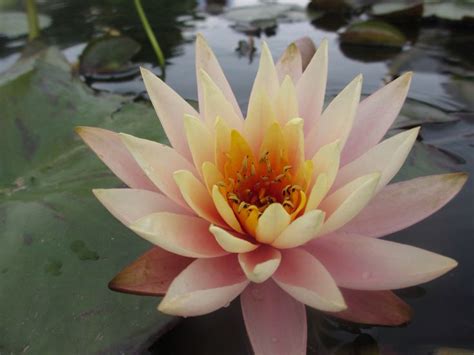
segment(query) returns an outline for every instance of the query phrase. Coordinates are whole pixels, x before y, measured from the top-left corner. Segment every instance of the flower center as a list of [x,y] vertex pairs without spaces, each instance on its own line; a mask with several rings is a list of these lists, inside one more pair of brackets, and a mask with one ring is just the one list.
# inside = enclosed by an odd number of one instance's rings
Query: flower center
[[280,203],[293,220],[301,213],[306,204],[305,188],[307,184],[301,177],[302,173],[296,170],[288,156],[288,151],[280,125],[271,127],[261,146],[258,158],[256,158],[244,138],[236,131],[232,131],[229,152],[225,153],[222,167],[224,179],[217,184],[222,195],[226,197],[230,206],[244,230],[251,235],[255,236],[258,219],[271,204]]

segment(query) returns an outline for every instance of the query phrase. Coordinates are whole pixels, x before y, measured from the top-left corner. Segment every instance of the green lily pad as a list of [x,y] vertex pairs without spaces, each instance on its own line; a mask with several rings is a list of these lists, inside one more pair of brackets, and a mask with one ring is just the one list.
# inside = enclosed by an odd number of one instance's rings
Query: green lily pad
[[108,94],[97,95],[70,72],[69,66],[58,50],[50,48],[31,58],[22,60],[11,70],[0,76],[0,106],[2,110],[0,127],[0,353],[64,354],[97,353],[136,353],[146,349],[149,341],[174,319],[157,312],[158,298],[132,296],[112,292],[106,286],[115,274],[149,248],[149,244],[135,236],[112,217],[92,196],[91,189],[97,187],[116,187],[122,185],[80,140],[73,131],[75,125],[92,125],[130,133],[161,141],[166,139],[150,105],[132,102],[134,98]]
[[135,54],[137,54],[141,47],[139,43],[129,37],[123,36],[102,36],[91,41],[85,48],[80,57],[80,70],[81,74],[91,76],[99,74],[108,74],[120,72],[129,71],[131,67],[130,61]]
[[467,21],[471,22],[474,21],[474,3],[471,1],[462,0],[452,1],[441,1],[437,0],[433,1],[427,1],[425,0],[423,17],[436,17],[444,20],[451,21]]
[[404,34],[394,26],[382,21],[376,20],[368,20],[366,21],[358,22],[351,25],[340,35],[341,43],[348,44],[366,45],[373,46],[383,46],[400,48],[405,44],[407,40]]
[[418,19],[422,17],[423,11],[423,1],[402,1],[387,1],[374,4],[371,9],[370,14],[373,16],[393,21],[400,22],[412,21],[414,19]]
[[[0,12],[0,36],[13,37],[17,37],[22,36],[28,34],[28,29],[27,14],[23,12],[11,11]],[[48,16],[40,14],[38,16],[38,20],[40,29],[48,28],[51,24],[51,18]]]

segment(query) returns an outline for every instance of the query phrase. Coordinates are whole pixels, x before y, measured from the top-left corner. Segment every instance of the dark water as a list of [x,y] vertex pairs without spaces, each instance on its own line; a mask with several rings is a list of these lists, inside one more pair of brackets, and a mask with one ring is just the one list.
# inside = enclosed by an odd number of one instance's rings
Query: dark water
[[[203,33],[215,51],[242,107],[246,106],[251,85],[256,72],[261,39],[268,41],[274,55],[279,55],[292,40],[307,35],[318,44],[324,37],[330,41],[328,95],[334,95],[359,72],[364,75],[363,93],[369,94],[402,71],[415,70],[409,97],[416,107],[427,103],[432,110],[446,114],[461,113],[462,118],[456,122],[423,124],[423,140],[447,152],[444,159],[451,159],[449,169],[472,173],[474,169],[474,123],[472,111],[474,107],[474,54],[473,27],[433,21],[401,28],[407,32],[411,41],[399,54],[380,49],[341,46],[337,31],[347,23],[349,16],[321,17],[298,10],[294,16],[264,25],[264,29],[252,34],[242,32],[222,12],[227,8],[259,4],[258,0],[206,1],[144,1],[144,6],[167,59],[166,82],[185,98],[196,99],[193,40],[197,31]],[[473,183],[471,178],[460,194],[443,210],[415,226],[389,237],[389,239],[421,247],[456,259],[460,265],[448,275],[422,286],[400,291],[400,295],[414,308],[415,314],[411,323],[402,327],[361,327],[336,323],[310,310],[308,352],[347,354],[458,354],[474,352],[474,262]],[[51,0],[39,3],[40,11],[52,17],[52,25],[43,32],[49,43],[59,46],[71,62],[75,62],[89,40],[113,27],[141,43],[142,48],[133,61],[160,71],[134,9],[133,1]],[[237,301],[229,307],[207,316],[185,320],[155,343],[148,351],[158,354],[250,354],[250,350]],[[88,81],[96,89],[119,93],[142,94],[145,89],[138,75],[119,81]],[[24,39],[4,39],[0,40],[0,71],[4,70],[16,60],[25,43]],[[273,2],[265,2],[268,11],[275,6]],[[254,44],[255,52],[247,50],[250,42]],[[293,3],[306,6],[306,1],[300,0]]]

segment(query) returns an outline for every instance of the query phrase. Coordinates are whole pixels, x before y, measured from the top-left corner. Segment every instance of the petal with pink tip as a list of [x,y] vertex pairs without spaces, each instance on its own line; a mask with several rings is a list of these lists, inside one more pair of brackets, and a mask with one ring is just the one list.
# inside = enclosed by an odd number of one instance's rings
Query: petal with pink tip
[[161,296],[167,292],[169,286],[175,277],[185,269],[193,260],[193,259],[174,254],[158,247],[154,247],[125,268],[109,282],[109,288],[115,291],[142,295]]
[[305,248],[321,261],[334,278],[339,286],[352,289],[367,290],[386,290],[404,288],[427,282],[446,273],[457,265],[455,260],[418,248],[379,239],[361,236],[354,234],[342,234],[334,233],[325,237],[319,238],[307,244]]
[[184,118],[184,125],[188,143],[192,156],[196,170],[201,171],[203,162],[214,161],[214,146],[213,142],[214,138],[209,130],[201,120],[193,116],[185,115]]
[[280,203],[272,203],[267,207],[263,213],[259,218],[257,223],[256,234],[256,238],[259,242],[269,244],[273,242],[289,224],[291,221],[291,217],[288,213]]
[[181,169],[186,169],[195,172],[194,167],[191,162],[182,157],[177,151],[172,148],[159,143],[143,139],[121,133],[120,134],[122,141],[135,160],[155,185],[167,196],[180,205],[187,207],[173,178],[174,171]]
[[252,243],[245,239],[240,235],[236,235],[226,230],[216,226],[212,225],[209,229],[216,239],[219,245],[225,250],[230,253],[246,253],[256,249],[260,246]]
[[333,190],[360,176],[376,171],[382,173],[377,188],[378,192],[389,182],[402,166],[406,159],[415,141],[419,131],[419,127],[407,130],[387,139],[375,146],[358,158],[340,169],[333,186]]
[[212,198],[216,208],[219,214],[222,218],[231,228],[240,233],[243,233],[241,226],[227,200],[220,192],[218,186],[214,185],[212,192]]
[[333,279],[321,262],[308,252],[300,248],[295,248],[282,251],[282,260],[280,266],[273,276],[273,278],[280,287],[297,300],[311,307],[325,311],[337,312],[346,309],[346,306],[342,295]]
[[196,69],[198,90],[199,102],[203,102],[203,90],[199,75],[201,69],[208,73],[210,77],[224,95],[228,102],[230,102],[238,116],[238,117],[242,118],[242,114],[239,106],[231,88],[218,61],[210,47],[203,36],[198,33],[196,37]]
[[391,291],[365,291],[340,288],[340,290],[348,307],[346,310],[334,313],[328,313],[329,315],[352,322],[365,324],[389,326],[398,326],[407,323],[411,318],[413,313],[411,307]]
[[296,43],[291,43],[287,48],[276,64],[276,69],[278,76],[280,82],[282,82],[286,76],[290,77],[293,83],[297,83],[300,78],[302,74],[303,69],[301,53]]
[[158,212],[143,217],[131,224],[130,227],[134,232],[150,242],[170,252],[187,257],[198,258],[211,258],[228,254],[218,244],[213,236],[209,231],[209,223],[201,218],[164,212]]
[[338,229],[347,223],[359,213],[368,203],[373,196],[380,178],[380,173],[373,173],[357,178],[336,191],[325,199],[318,208],[324,211],[328,217],[321,229],[320,234],[323,235]]
[[291,222],[272,244],[275,247],[281,249],[285,249],[297,247],[306,243],[316,237],[323,223],[325,214],[323,211],[317,210],[313,210],[308,212]]
[[201,113],[204,117],[205,122],[207,123],[208,127],[213,128],[217,117],[220,117],[232,128],[240,130],[242,128],[243,120],[236,112],[234,108],[224,95],[216,84],[202,68],[199,74],[200,85],[202,89],[202,101],[200,104]]
[[340,142],[340,146],[343,147],[352,128],[355,115],[360,98],[362,82],[362,75],[359,75],[347,85],[329,104],[322,114],[320,119],[316,122],[306,136],[306,142],[305,146],[306,156],[313,156],[320,148],[337,140]]
[[94,189],[93,192],[97,198],[109,211],[114,217],[121,221],[124,225],[128,226],[137,220],[147,215],[157,212],[168,212],[180,214],[193,215],[193,212],[188,208],[180,206],[162,194],[145,190],[131,189]]
[[223,222],[215,207],[214,203],[209,193],[206,188],[190,171],[184,170],[174,171],[174,179],[184,199],[190,208],[199,216],[214,224],[223,225]]
[[192,159],[186,140],[184,131],[183,118],[185,114],[189,114],[193,116],[199,117],[199,113],[173,90],[160,79],[147,69],[141,68],[141,71],[145,86],[165,132],[171,144],[182,156],[191,161]]
[[298,99],[298,104],[300,116],[305,120],[305,133],[308,133],[320,119],[325,95],[327,77],[328,59],[328,53],[327,40],[324,39],[321,43],[315,54],[312,58],[306,69],[297,83],[296,88]]
[[372,237],[381,237],[398,231],[408,227],[424,219],[432,214],[449,202],[459,191],[467,180],[467,176],[464,172],[421,177],[389,185],[382,189],[358,215],[350,222],[342,228],[342,231]]
[[295,87],[290,77],[286,76],[278,90],[275,101],[275,109],[276,119],[282,127],[290,120],[294,118],[299,117],[298,112],[298,105]]
[[273,281],[270,280],[260,284],[250,284],[241,296],[241,300],[242,312],[247,332],[255,354],[264,355],[270,354],[273,355],[306,355],[307,332],[306,311],[304,305],[294,299],[278,287]]
[[119,134],[108,130],[92,127],[76,127],[76,131],[84,141],[110,169],[114,174],[126,184],[133,188],[154,191],[158,191],[158,189],[146,175],[122,142]]
[[266,245],[261,245],[258,249],[245,253],[238,254],[238,260],[244,272],[249,280],[255,283],[262,283],[269,279],[277,269],[281,261],[281,254],[278,250]]
[[359,106],[357,112],[354,126],[347,141],[342,154],[342,165],[349,163],[360,156],[380,141],[383,137],[398,115],[407,95],[411,80],[412,73],[410,72],[403,75],[377,91],[362,101]]
[[182,316],[196,316],[209,313],[227,305],[243,291],[249,282],[245,276],[239,265],[235,254],[222,257],[209,259],[199,259],[190,264],[182,273],[177,276],[171,284],[166,295],[163,299],[158,308],[161,312],[173,315]]

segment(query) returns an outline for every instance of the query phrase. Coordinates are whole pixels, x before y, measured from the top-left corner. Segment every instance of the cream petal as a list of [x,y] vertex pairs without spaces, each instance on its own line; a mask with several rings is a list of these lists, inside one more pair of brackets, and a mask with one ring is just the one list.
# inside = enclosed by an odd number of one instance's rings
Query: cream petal
[[93,192],[97,198],[107,209],[114,217],[121,221],[124,225],[128,226],[137,220],[147,215],[157,212],[168,212],[180,214],[193,215],[193,212],[188,208],[180,206],[162,194],[145,190],[131,189],[94,189]]
[[289,162],[292,167],[292,171],[298,171],[300,167],[304,164],[305,159],[304,152],[304,121],[300,118],[293,118],[285,124],[282,130],[284,138],[286,143]]
[[173,173],[176,184],[188,206],[199,216],[214,224],[222,225],[224,224],[217,211],[210,195],[205,186],[190,172],[186,170],[180,170]]
[[191,154],[188,147],[184,131],[183,118],[185,114],[199,117],[199,113],[166,84],[147,69],[141,67],[141,71],[145,86],[165,132],[171,144],[177,152],[190,161],[192,160]]
[[207,161],[202,164],[202,172],[204,181],[207,188],[210,193],[212,193],[213,187],[219,182],[224,180],[224,178],[222,174],[217,167],[217,166],[212,163]]
[[167,196],[177,203],[183,206],[187,206],[174,180],[173,175],[174,171],[184,169],[191,171],[195,174],[197,174],[192,163],[183,157],[175,150],[159,143],[139,138],[124,134],[120,134],[123,143],[132,155],[138,164],[154,184]]
[[277,93],[275,101],[275,109],[276,119],[282,127],[290,120],[294,118],[298,117],[298,104],[295,86],[294,85],[290,77],[287,75],[284,79]]
[[294,83],[298,82],[302,74],[303,67],[301,54],[298,47],[295,43],[291,43],[287,48],[279,60],[276,65],[276,69],[278,77],[280,82],[283,82],[286,76],[289,76]]
[[159,212],[148,215],[137,220],[128,227],[143,238],[156,245],[170,252],[187,257],[198,258],[211,258],[227,254],[227,252],[220,247],[213,236],[209,231],[209,222],[197,217],[182,215],[166,212]]
[[155,296],[163,296],[167,291],[169,286],[174,278],[186,268],[194,259],[174,254],[158,247],[154,247],[125,268],[109,282],[109,288],[115,291],[135,294]]
[[196,260],[185,269],[182,273],[177,276],[171,284],[166,295],[163,299],[158,308],[161,312],[173,315],[182,316],[196,316],[206,314],[214,311],[227,305],[242,292],[249,283],[239,265],[235,253],[221,258],[203,259]]
[[313,186],[310,192],[305,208],[306,212],[316,209],[324,198],[329,190],[330,186],[329,185],[329,180],[326,173],[322,173],[317,176],[316,181]]
[[244,233],[239,222],[236,217],[234,212],[230,206],[226,198],[220,193],[218,186],[214,186],[212,190],[212,198],[216,208],[219,214],[222,218],[231,228],[240,233]]
[[246,253],[256,249],[260,246],[251,242],[243,238],[243,236],[236,235],[226,230],[216,226],[212,225],[209,229],[216,239],[217,243],[226,251],[230,253]]
[[411,80],[412,73],[408,72],[377,91],[362,101],[359,105],[356,116],[354,126],[347,141],[342,154],[342,165],[345,165],[360,156],[379,142],[383,137],[398,115],[407,95]]
[[335,312],[344,310],[346,307],[343,297],[332,277],[323,265],[314,257],[308,252],[300,248],[295,248],[282,251],[282,260],[280,266],[273,276],[274,281],[285,291],[297,300],[311,307],[325,311]]
[[289,224],[291,221],[291,217],[288,213],[283,207],[280,203],[273,203],[268,206],[258,220],[257,224],[256,233],[256,238],[259,242],[269,244],[273,242]]
[[389,326],[398,326],[407,323],[411,318],[413,313],[409,305],[407,304],[392,292],[388,291],[371,291],[355,290],[340,288],[340,290],[348,307],[346,310],[335,313],[329,313],[329,315],[356,323]]
[[272,56],[269,48],[267,44],[263,40],[262,44],[261,53],[258,70],[256,76],[252,89],[250,97],[250,101],[252,101],[252,96],[254,96],[258,91],[262,90],[269,98],[273,100],[276,96],[279,86],[279,82],[277,73]]
[[307,338],[307,330],[306,311],[304,305],[294,299],[275,284],[272,280],[259,284],[250,284],[244,291],[241,296],[241,300],[242,312],[247,332],[255,354],[264,355],[305,355],[307,348],[306,344]]
[[380,180],[376,190],[379,191],[389,182],[402,166],[412,147],[415,141],[419,131],[419,126],[418,127],[405,131],[387,139],[375,146],[358,158],[340,169],[332,189],[334,190],[354,179],[360,176],[376,171],[381,173]]
[[214,161],[215,153],[214,138],[209,130],[201,120],[193,116],[185,115],[184,118],[184,125],[188,143],[192,156],[196,170],[201,171],[203,162]]
[[313,166],[313,176],[317,177],[319,174],[323,173],[327,175],[328,181],[328,188],[331,187],[337,175],[339,168],[341,148],[340,142],[341,141],[337,140],[333,142],[328,144],[321,147],[312,158]]
[[232,105],[234,110],[238,117],[242,118],[242,114],[240,108],[233,92],[215,55],[203,36],[198,33],[196,37],[196,69],[198,89],[199,102],[203,102],[203,90],[199,75],[201,69],[208,73],[210,77],[224,95],[227,101]]
[[315,54],[312,58],[306,69],[296,84],[296,89],[298,98],[299,116],[303,118],[305,122],[305,133],[308,133],[320,119],[322,109],[324,101],[327,77],[328,59],[328,53],[327,40],[324,39],[321,43]]
[[461,189],[467,179],[467,174],[463,173],[453,173],[421,177],[389,185],[382,189],[356,217],[342,228],[342,231],[346,232],[359,234],[370,237],[381,237],[398,231],[408,227],[426,218],[438,210],[451,200]]
[[457,265],[455,260],[418,248],[389,241],[352,234],[340,234],[334,233],[325,237],[319,238],[307,244],[305,248],[321,261],[331,274],[339,286],[352,289],[367,290],[386,290],[404,288],[427,282],[446,273]]
[[84,141],[110,169],[113,173],[127,185],[136,189],[143,189],[153,191],[158,191],[158,189],[146,175],[136,162],[134,158],[123,144],[119,134],[108,130],[92,127],[76,127],[76,131]]
[[285,229],[276,239],[271,245],[277,248],[282,249],[294,248],[304,244],[316,237],[323,223],[325,215],[323,211],[317,210],[313,210],[308,212],[296,219],[291,223]]
[[200,105],[201,112],[208,127],[213,128],[217,117],[221,117],[230,127],[238,130],[242,130],[243,119],[236,112],[232,104],[228,100],[211,78],[208,73],[201,69],[199,76],[199,84],[202,89],[202,101]]
[[249,280],[255,283],[261,283],[267,281],[275,272],[280,264],[281,258],[281,254],[278,250],[266,245],[261,245],[258,249],[245,253],[238,254],[238,260],[244,272]]
[[362,75],[359,75],[347,85],[329,104],[322,114],[320,119],[316,122],[306,136],[306,142],[305,146],[306,156],[313,156],[319,149],[325,145],[333,142],[339,140],[341,148],[343,147],[352,128],[356,111],[359,103],[362,83]]
[[359,213],[367,204],[373,196],[380,178],[380,173],[374,173],[362,176],[352,181],[333,193],[325,199],[323,201],[319,207],[322,210],[326,212],[327,218],[321,229],[320,234],[326,234],[340,228],[347,223]]

